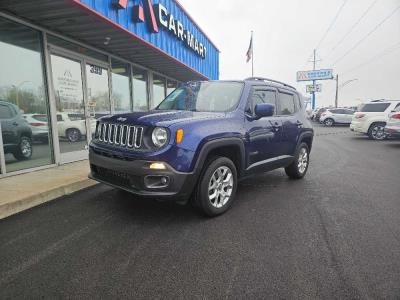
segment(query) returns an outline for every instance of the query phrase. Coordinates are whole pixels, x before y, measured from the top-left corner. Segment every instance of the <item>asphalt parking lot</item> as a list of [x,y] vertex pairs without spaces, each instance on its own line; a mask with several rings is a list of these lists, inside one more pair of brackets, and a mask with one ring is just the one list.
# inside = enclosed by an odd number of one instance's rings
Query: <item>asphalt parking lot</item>
[[100,185],[54,201],[0,221],[0,298],[65,298],[196,299],[200,298],[225,299],[237,298],[260,299],[400,299],[400,141],[372,141],[362,136],[356,136],[346,127],[327,128],[316,125],[316,135],[311,155],[311,164],[306,178],[300,181],[289,180],[281,169],[241,182],[235,204],[224,216],[212,219],[201,217],[189,207],[136,199],[106,186]]

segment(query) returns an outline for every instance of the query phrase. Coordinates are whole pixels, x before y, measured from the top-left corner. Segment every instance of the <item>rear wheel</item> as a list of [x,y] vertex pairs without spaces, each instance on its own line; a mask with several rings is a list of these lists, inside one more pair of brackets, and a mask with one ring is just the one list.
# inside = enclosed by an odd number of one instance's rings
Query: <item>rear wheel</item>
[[219,215],[227,211],[231,206],[236,193],[237,183],[237,171],[233,162],[229,159],[225,157],[215,157],[209,161],[202,173],[197,186],[192,200],[194,205],[199,211],[208,216],[211,217]]
[[373,123],[370,127],[368,131],[368,135],[370,139],[377,140],[384,140],[386,137],[386,135],[384,131],[385,123],[381,122],[377,123]]
[[293,179],[300,179],[304,177],[308,169],[309,163],[309,148],[307,144],[305,143],[301,143],[295,154],[295,159],[292,163],[292,164],[285,168],[285,171],[288,176]]
[[66,136],[70,142],[76,142],[80,141],[81,137],[81,133],[78,129],[74,128],[73,128],[66,130]]
[[334,124],[334,120],[330,118],[327,118],[324,122],[325,125],[329,127],[333,126]]
[[27,160],[31,158],[33,151],[31,138],[24,136],[22,136],[20,142],[17,147],[17,148],[13,153],[14,157],[18,160]]

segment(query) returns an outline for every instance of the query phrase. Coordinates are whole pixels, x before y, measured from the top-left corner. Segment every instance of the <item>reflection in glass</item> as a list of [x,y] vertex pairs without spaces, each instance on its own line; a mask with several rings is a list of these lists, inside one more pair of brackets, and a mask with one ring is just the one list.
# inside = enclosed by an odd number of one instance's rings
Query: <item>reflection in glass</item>
[[54,91],[56,103],[57,115],[56,114],[60,148],[60,152],[63,153],[84,150],[86,143],[86,128],[84,104],[83,100],[82,77],[81,63],[78,61],[52,54],[51,59]]
[[115,112],[119,113],[126,112],[130,112],[131,110],[130,98],[129,75],[130,77],[129,70],[129,65],[116,60],[112,58],[112,96],[114,104],[114,108]]
[[177,87],[177,82],[175,81],[167,80],[167,95],[168,95],[174,91]]
[[96,119],[110,114],[111,113],[109,85],[108,69],[96,65],[90,64],[86,64],[87,89],[87,93],[88,101],[87,105],[89,112],[91,133],[94,137],[96,124]]
[[[53,160],[52,155],[48,123],[46,119],[48,115],[48,103],[44,86],[42,62],[42,50],[40,33],[25,26],[0,18],[0,64],[1,68],[0,75],[0,118],[6,165],[6,171],[9,172],[51,164]],[[44,121],[35,119],[36,115],[45,116]]]
[[132,79],[133,95],[133,110],[136,111],[147,111],[148,109],[147,85],[147,72],[143,70],[135,68],[134,67],[132,71],[133,75]]
[[165,98],[166,82],[165,78],[157,75],[154,75],[153,78],[153,108],[157,106]]

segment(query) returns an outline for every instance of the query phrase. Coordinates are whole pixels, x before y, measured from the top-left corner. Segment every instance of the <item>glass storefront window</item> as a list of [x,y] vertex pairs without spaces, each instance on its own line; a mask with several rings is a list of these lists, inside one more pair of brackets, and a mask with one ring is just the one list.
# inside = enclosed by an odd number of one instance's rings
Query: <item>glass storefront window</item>
[[153,108],[157,106],[166,97],[165,93],[166,89],[166,79],[163,77],[162,77],[155,74],[153,76]]
[[144,70],[133,68],[132,73],[132,77],[133,99],[133,111],[144,111],[148,110],[147,76],[147,72]]
[[112,97],[114,104],[114,108],[115,112],[119,113],[124,112],[131,112],[130,89],[129,80],[130,74],[129,65],[114,59],[110,62],[112,63]]
[[103,62],[108,63],[108,56],[93,50],[87,48],[82,46],[62,39],[51,35],[47,35],[47,41],[48,43],[71,51],[78,54],[87,56]]
[[167,95],[168,95],[174,91],[177,87],[177,82],[175,81],[167,80]]
[[51,141],[49,129],[49,110],[44,79],[41,34],[37,31],[16,23],[0,18],[0,64],[1,68],[0,75],[0,118],[5,156],[6,172],[11,172],[19,170],[47,165],[53,162]]

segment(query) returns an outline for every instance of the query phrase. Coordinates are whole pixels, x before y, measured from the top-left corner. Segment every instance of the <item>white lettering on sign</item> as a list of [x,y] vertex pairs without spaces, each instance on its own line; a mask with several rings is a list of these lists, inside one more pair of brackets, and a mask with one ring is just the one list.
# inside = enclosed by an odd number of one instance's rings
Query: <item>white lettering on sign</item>
[[190,48],[196,53],[203,58],[207,57],[206,56],[206,47],[194,37],[194,36],[189,30],[185,30],[183,25],[180,21],[175,19],[173,15],[168,13],[168,10],[161,4],[154,5],[154,10],[156,11],[155,16],[156,14],[158,24],[163,27],[171,33],[178,39],[186,42],[186,45]]

